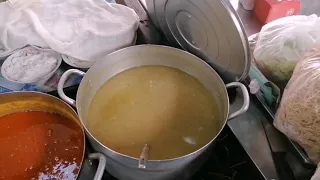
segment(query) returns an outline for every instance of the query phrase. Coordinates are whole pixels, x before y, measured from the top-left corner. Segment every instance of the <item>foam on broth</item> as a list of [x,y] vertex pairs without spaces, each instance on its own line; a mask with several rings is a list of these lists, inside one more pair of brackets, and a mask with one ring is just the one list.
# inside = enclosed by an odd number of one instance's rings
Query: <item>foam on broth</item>
[[91,103],[88,115],[88,127],[93,136],[106,146],[117,152],[137,158],[139,157],[145,144],[150,144],[149,160],[161,160],[175,158],[186,155],[199,149],[209,142],[218,132],[221,127],[218,106],[212,94],[202,83],[192,76],[178,69],[162,66],[142,66],[144,67],[133,68],[120,73],[108,80],[97,92]]

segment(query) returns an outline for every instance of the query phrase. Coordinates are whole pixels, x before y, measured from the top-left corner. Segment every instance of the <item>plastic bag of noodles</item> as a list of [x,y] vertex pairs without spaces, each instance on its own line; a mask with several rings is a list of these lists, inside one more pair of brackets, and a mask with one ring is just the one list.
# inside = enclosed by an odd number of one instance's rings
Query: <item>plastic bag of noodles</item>
[[302,15],[298,15],[296,16],[291,16],[278,19],[263,26],[259,35],[253,54],[256,63],[258,67],[267,78],[277,84],[286,84],[290,78],[297,62],[303,58],[305,51],[313,47],[315,42],[320,36],[320,32],[318,27],[320,26],[320,18],[315,15],[306,16]]
[[310,158],[316,163],[320,162],[320,47],[307,52],[303,60],[299,61],[295,68],[292,76],[284,91],[284,93],[279,107],[276,114],[274,123],[275,127],[285,134],[291,139],[299,143],[305,150]]

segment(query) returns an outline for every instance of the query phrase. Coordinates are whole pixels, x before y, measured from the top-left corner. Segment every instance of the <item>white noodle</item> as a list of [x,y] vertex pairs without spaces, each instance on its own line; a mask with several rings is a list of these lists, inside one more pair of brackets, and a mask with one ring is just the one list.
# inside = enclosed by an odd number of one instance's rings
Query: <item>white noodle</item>
[[274,124],[276,127],[290,138],[296,141],[304,148],[311,159],[316,163],[320,162],[320,49],[314,49],[308,52],[304,60],[300,61],[297,65],[291,78],[284,92],[283,97],[275,118]]

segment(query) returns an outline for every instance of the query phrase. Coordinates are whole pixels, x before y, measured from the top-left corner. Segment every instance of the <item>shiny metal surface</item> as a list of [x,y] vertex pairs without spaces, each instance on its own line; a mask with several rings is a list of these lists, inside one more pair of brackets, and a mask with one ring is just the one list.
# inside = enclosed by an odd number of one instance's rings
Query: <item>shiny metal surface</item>
[[93,180],[101,180],[103,176],[104,170],[105,172],[106,161],[106,157],[101,153],[92,153],[88,155],[88,158],[91,160],[98,160],[99,162],[96,173],[95,174]]
[[[313,166],[317,166],[307,155],[301,146],[297,143],[289,139],[288,140],[289,142],[294,149],[296,153],[303,162],[304,164]],[[272,122],[275,117],[275,112],[269,108],[269,106],[264,102],[258,98],[263,107],[264,107],[272,119]],[[279,137],[279,135],[274,138],[281,138],[283,137]],[[273,141],[272,139],[271,141]],[[270,122],[269,123],[270,125]],[[272,149],[272,146],[271,147]]]
[[[228,121],[228,125],[252,160],[266,180],[279,180],[275,164],[273,160],[271,148],[270,150],[269,145],[261,120],[266,117],[262,110],[260,109],[258,104],[251,102],[248,110],[245,114],[238,118],[234,118],[233,120]],[[242,101],[241,97],[237,96],[237,97],[231,108],[236,108],[240,106]]]
[[220,75],[227,82],[243,80],[247,76],[250,65],[250,54],[248,40],[239,17],[232,7],[229,1],[223,0],[219,1],[205,0],[155,0],[155,11],[162,30],[170,42],[178,44],[184,49],[191,53],[196,55],[210,64]]
[[[163,180],[179,178],[180,179],[186,179],[193,174],[191,172],[199,168],[203,160],[199,157],[204,157],[207,152],[209,147],[214,143],[215,137],[206,145],[198,150],[188,155],[169,160],[155,161],[147,161],[147,168],[139,168],[139,159],[115,152],[102,144],[94,138],[90,132],[86,127],[87,119],[86,119],[91,101],[98,89],[109,79],[115,75],[125,70],[139,66],[154,65],[161,65],[176,68],[188,73],[196,78],[204,84],[208,90],[210,90],[219,103],[219,107],[222,117],[220,120],[221,128],[221,132],[227,121],[229,113],[229,106],[228,97],[225,85],[217,73],[208,65],[203,61],[197,57],[184,51],[173,48],[163,46],[147,45],[140,45],[127,48],[114,52],[95,64],[85,75],[79,87],[76,100],[76,105],[80,119],[85,129],[89,139],[93,147],[96,151],[104,153],[107,157],[107,170],[114,176],[121,180]],[[245,87],[239,83],[235,83],[228,86],[240,86],[245,99],[240,107],[233,111],[238,111],[232,117],[234,118],[240,115],[247,109],[249,101],[249,96]],[[63,79],[58,87],[59,94],[63,94]],[[65,73],[70,74],[76,72],[76,70],[70,70]],[[65,100],[65,95],[61,97]],[[68,102],[74,102],[67,99]]]
[[145,8],[148,12],[147,12],[152,21],[152,22],[157,28],[161,28],[160,27],[157,17],[156,18],[155,6],[154,1],[156,0],[139,0],[140,2]]
[[180,43],[179,45],[179,42],[177,42],[167,26],[165,14],[165,9],[167,1],[168,0],[154,0],[154,3],[155,15],[152,15],[150,11],[149,13],[151,16],[155,16],[157,18],[160,28],[162,32],[165,36],[168,41],[169,41],[171,46],[178,47],[182,47]]
[[276,129],[266,118],[262,118],[261,121],[262,124],[266,134],[269,144],[271,148],[272,152],[285,152],[287,149],[286,145],[285,147],[284,138],[285,138],[281,133],[281,132]]
[[63,88],[66,81],[68,77],[72,74],[76,74],[80,76],[84,76],[85,74],[84,72],[76,69],[71,69],[73,70],[66,71],[61,77],[58,84],[57,89],[58,93],[61,98],[62,99],[72,106],[75,107],[76,107],[76,101],[71,98],[70,98],[64,94],[66,93],[63,92]]
[[228,120],[230,120],[243,114],[248,110],[250,102],[250,98],[246,87],[241,83],[237,82],[234,82],[226,84],[226,88],[239,88],[242,94],[243,101],[242,106],[242,107],[238,108],[240,109],[234,112],[229,115]]
[[[64,116],[80,125],[80,126],[84,135],[84,132],[80,122],[77,114],[69,105],[57,98],[53,96],[46,94],[38,92],[11,92],[7,93],[1,94],[0,103],[0,117],[6,115],[18,112],[31,111],[40,111],[53,112]],[[94,160],[98,160],[99,162],[98,168],[94,176],[93,180],[101,180],[105,167],[106,163],[106,159],[104,155],[100,153],[89,153],[89,159]],[[82,166],[84,160],[85,146],[84,146],[81,165]],[[85,137],[84,136],[83,142],[85,142]]]

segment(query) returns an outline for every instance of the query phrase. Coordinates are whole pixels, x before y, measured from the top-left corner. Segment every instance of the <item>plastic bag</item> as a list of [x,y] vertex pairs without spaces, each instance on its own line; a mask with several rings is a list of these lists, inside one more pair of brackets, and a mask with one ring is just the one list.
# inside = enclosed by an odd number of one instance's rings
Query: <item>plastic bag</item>
[[286,83],[290,78],[297,62],[303,57],[305,50],[309,49],[313,47],[314,43],[320,36],[320,20],[315,14],[310,16],[292,16],[279,19],[272,22],[264,26],[259,34],[259,37],[255,48],[253,53],[255,61],[258,67],[263,73],[266,77],[277,84],[285,82]]
[[[26,7],[22,6],[22,10],[17,10],[9,6],[8,2],[0,4],[0,53],[6,53],[15,49],[21,48],[29,44],[38,46],[44,48],[50,48],[60,53],[79,59],[89,61],[93,60],[95,61],[100,59],[111,52],[133,44],[135,39],[135,32],[138,27],[139,19],[134,10],[122,5],[112,3],[108,3],[104,0],[33,0],[33,2]],[[21,4],[29,2],[31,0],[16,0],[15,4]]]
[[314,49],[307,52],[305,58],[298,63],[291,78],[286,87],[279,107],[276,113],[274,123],[275,127],[285,134],[291,139],[299,143],[307,153],[310,159],[316,163],[320,162],[320,48]]

